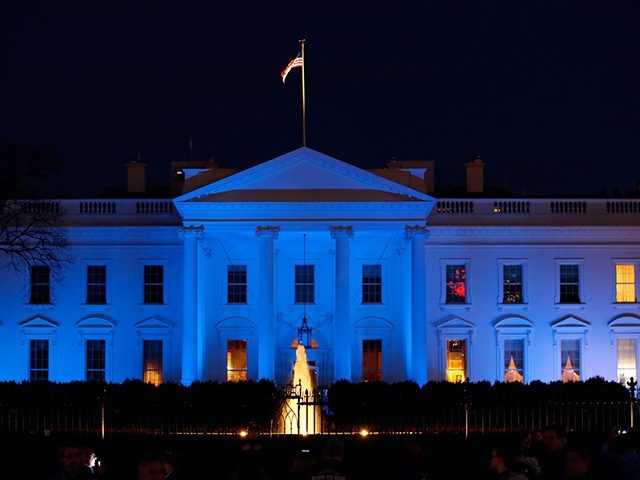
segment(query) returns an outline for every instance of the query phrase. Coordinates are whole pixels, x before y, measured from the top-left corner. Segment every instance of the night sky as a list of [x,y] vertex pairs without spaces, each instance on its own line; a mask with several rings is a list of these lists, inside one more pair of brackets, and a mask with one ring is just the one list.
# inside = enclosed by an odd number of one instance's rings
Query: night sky
[[193,139],[195,159],[206,159],[211,153],[222,167],[246,168],[301,146],[300,109],[300,69],[292,71],[283,87],[279,72],[298,53],[298,38],[307,37],[306,63],[309,147],[361,167],[381,167],[393,157],[402,160],[436,160],[436,184],[463,183],[462,164],[479,153],[487,164],[487,183],[528,195],[597,193],[601,188],[631,190],[640,179],[640,35],[640,2],[570,1],[472,1],[339,3],[323,2],[257,2],[153,1],[138,2],[1,0],[0,6],[0,138],[26,142],[56,151],[61,175],[56,184],[68,194],[97,194],[103,185],[124,184],[126,162],[138,151],[149,166],[153,183],[168,178],[170,160],[186,160],[188,140]]

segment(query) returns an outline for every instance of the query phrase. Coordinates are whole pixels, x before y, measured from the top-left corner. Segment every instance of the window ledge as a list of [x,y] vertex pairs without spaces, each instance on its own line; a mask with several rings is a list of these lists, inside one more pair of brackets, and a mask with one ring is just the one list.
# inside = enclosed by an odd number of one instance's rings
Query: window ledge
[[223,304],[224,306],[237,307],[245,307],[250,306],[250,304],[246,302],[245,303],[241,303],[237,302],[238,303],[232,303],[228,302]]
[[612,304],[612,308],[617,309],[638,308],[640,308],[640,303],[636,302],[613,302]]
[[564,309],[585,309],[587,304],[583,303],[555,303],[555,307],[557,310]]
[[470,311],[471,309],[471,304],[469,303],[440,303],[440,307],[442,311],[451,310],[463,310]]
[[152,303],[142,303],[137,305],[140,307],[138,308],[143,309],[166,309],[168,308],[168,304],[164,303],[160,304],[161,303],[156,304]]
[[49,310],[54,308],[55,306],[53,303],[43,304],[25,303],[24,305],[25,309],[32,310]]
[[499,303],[498,302],[497,307],[499,311],[508,310],[513,310],[528,311],[529,309],[529,304],[527,303]]
[[112,306],[112,304],[108,303],[84,303],[80,304],[81,309],[103,309],[110,310]]

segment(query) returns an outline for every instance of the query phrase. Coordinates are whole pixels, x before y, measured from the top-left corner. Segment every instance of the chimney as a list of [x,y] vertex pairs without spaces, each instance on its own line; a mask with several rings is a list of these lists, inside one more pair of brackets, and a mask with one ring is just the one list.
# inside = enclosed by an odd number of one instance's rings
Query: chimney
[[424,162],[427,164],[426,169],[424,176],[424,180],[427,193],[433,193],[435,190],[435,161],[431,160]]
[[476,155],[471,161],[465,163],[466,177],[466,189],[467,193],[484,193],[484,170],[485,164],[479,155]]
[[140,163],[140,154],[138,153],[135,159],[134,159],[129,163],[125,165],[127,168],[127,193],[144,193],[146,190],[146,170],[147,164]]

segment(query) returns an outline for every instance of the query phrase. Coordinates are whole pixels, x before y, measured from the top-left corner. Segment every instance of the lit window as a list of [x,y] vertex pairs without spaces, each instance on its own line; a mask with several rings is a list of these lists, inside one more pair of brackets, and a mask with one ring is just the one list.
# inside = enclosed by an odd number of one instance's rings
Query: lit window
[[447,381],[452,382],[464,382],[467,377],[466,352],[466,340],[447,340],[446,374]]
[[566,340],[561,340],[561,381],[566,382],[579,381],[581,378],[581,354],[580,339],[568,339]]
[[106,304],[106,266],[102,265],[94,266],[87,266],[87,289],[86,302],[89,304]]
[[505,265],[503,267],[503,296],[502,301],[503,303],[518,304],[523,302],[523,269],[521,264]]
[[382,303],[382,284],[381,265],[362,265],[362,303],[366,304],[369,303]]
[[524,382],[524,339],[504,339],[504,375],[503,380],[506,382]]
[[30,266],[30,304],[49,304],[51,299],[50,292],[50,266]]
[[161,265],[144,265],[144,303],[151,304],[162,304],[164,301],[164,267]]
[[106,340],[86,340],[86,380],[91,381],[104,382],[106,377]]
[[617,374],[619,382],[623,384],[626,388],[626,382],[632,377],[637,380],[637,365],[636,361],[637,355],[636,339],[619,339],[617,341]]
[[363,347],[362,360],[363,370],[362,377],[363,381],[382,381],[382,341],[378,339],[376,340],[363,340]]
[[559,303],[581,303],[580,294],[579,264],[561,264],[559,273],[560,275],[560,279],[559,286],[560,288]]
[[227,340],[227,381],[232,381],[234,382],[247,380],[247,340]]
[[146,383],[151,383],[157,386],[163,381],[163,344],[162,340],[144,340],[143,345],[143,381]]
[[29,375],[29,380],[33,382],[40,381],[48,381],[49,377],[49,340],[30,340]]
[[636,289],[635,268],[635,264],[616,264],[616,302],[621,303],[636,303]]
[[314,265],[295,265],[295,303],[300,304],[311,303],[315,302],[314,293],[315,286],[314,281]]
[[446,265],[446,276],[445,280],[446,286],[446,297],[445,302],[449,304],[466,303],[467,296],[466,271],[466,264],[457,264],[455,265]]
[[247,270],[246,265],[227,265],[227,302],[230,304],[247,304]]

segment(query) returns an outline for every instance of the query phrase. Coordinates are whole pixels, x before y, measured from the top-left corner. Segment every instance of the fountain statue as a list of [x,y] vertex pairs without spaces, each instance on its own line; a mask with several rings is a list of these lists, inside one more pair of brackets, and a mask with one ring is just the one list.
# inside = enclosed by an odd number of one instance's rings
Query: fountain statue
[[513,382],[518,382],[522,383],[524,379],[522,375],[518,372],[513,355],[511,355],[509,365],[505,373],[504,378],[504,382],[510,383]]
[[561,374],[561,379],[563,383],[580,381],[580,377],[578,373],[574,369],[569,355],[568,354],[566,364]]
[[314,396],[315,388],[309,369],[305,347],[299,343],[296,349],[296,359],[293,366],[293,372],[291,380],[292,389],[294,394],[290,395],[281,409],[280,416],[282,424],[280,429],[280,433],[291,434],[299,434],[304,435],[316,433],[321,431],[321,415],[320,406],[315,404],[315,400]]

